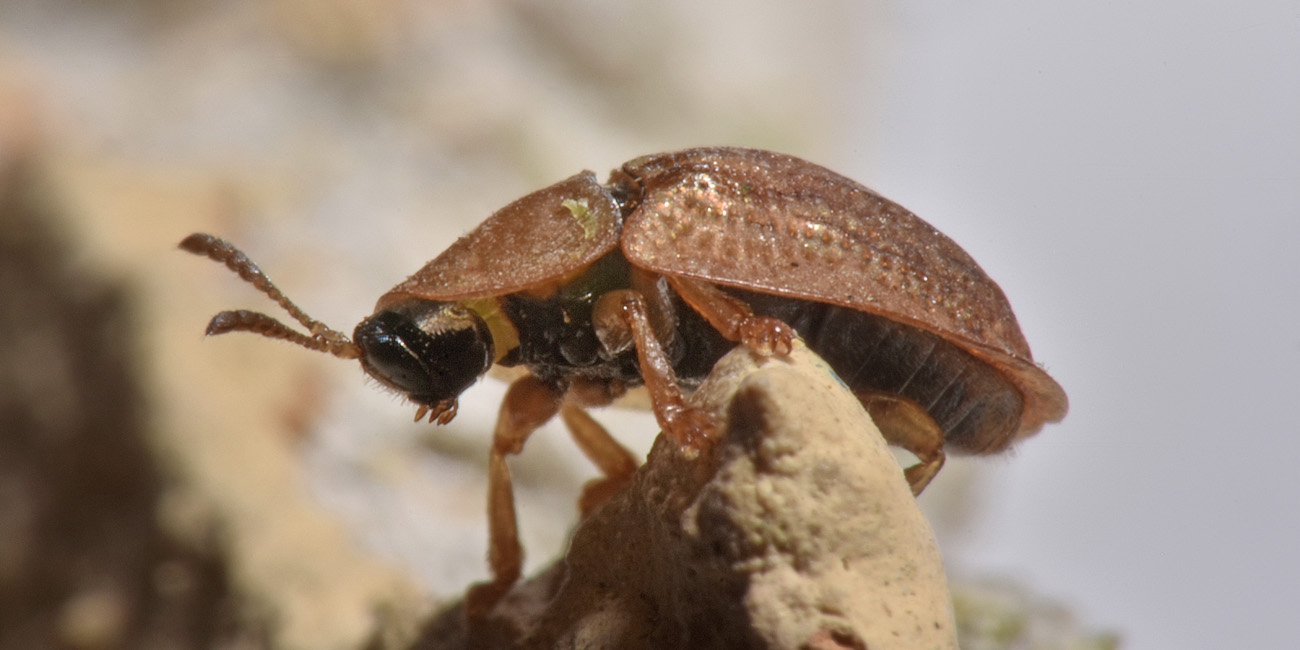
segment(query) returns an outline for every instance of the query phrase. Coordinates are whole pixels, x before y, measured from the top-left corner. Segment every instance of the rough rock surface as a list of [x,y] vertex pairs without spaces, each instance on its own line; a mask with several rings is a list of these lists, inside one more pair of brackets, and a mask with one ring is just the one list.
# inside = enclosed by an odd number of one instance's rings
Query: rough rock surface
[[639,648],[956,648],[951,602],[938,550],[895,459],[865,412],[819,358],[801,346],[788,358],[756,358],[742,348],[727,356],[692,399],[725,421],[717,446],[692,460],[662,435],[632,485],[579,525],[564,559],[519,586],[485,619],[467,624],[458,604],[437,617],[414,647]]

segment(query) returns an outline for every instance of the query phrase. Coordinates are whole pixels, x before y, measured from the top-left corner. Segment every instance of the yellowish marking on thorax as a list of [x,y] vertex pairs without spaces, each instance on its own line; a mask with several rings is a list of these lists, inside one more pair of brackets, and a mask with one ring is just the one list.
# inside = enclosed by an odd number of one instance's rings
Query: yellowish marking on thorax
[[517,328],[501,310],[499,301],[495,298],[479,298],[460,301],[461,306],[474,312],[486,323],[493,339],[494,355],[494,363],[499,361],[519,345],[519,337]]

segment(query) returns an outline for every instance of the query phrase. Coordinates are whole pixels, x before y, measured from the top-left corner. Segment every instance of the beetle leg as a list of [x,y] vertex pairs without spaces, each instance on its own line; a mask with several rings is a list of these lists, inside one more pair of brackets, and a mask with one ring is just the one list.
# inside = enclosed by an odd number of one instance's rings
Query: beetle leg
[[858,397],[887,441],[914,454],[921,462],[906,469],[904,473],[914,495],[919,495],[939,471],[946,458],[943,448],[945,437],[941,426],[916,402],[900,396],[874,392],[861,392]]
[[702,443],[717,427],[714,418],[707,413],[686,406],[674,370],[660,342],[654,334],[648,317],[646,301],[641,294],[632,290],[615,290],[602,295],[593,308],[593,324],[598,338],[607,351],[619,352],[630,344],[635,344],[642,376],[651,398],[654,413],[663,431],[672,437],[680,446],[698,450]]
[[790,353],[793,342],[798,336],[794,329],[779,319],[755,315],[748,304],[724,292],[710,283],[676,276],[665,276],[670,284],[688,305],[701,315],[728,340],[740,342],[761,355],[768,356],[773,354],[786,355]]
[[587,414],[585,408],[606,406],[625,393],[626,389],[622,383],[605,380],[576,378],[572,381],[560,413],[574,441],[593,464],[599,468],[605,476],[588,482],[579,501],[579,510],[584,517],[630,483],[638,462],[631,453],[611,436],[605,428]]
[[492,575],[492,581],[473,585],[466,596],[465,606],[468,616],[477,617],[490,610],[520,577],[524,551],[519,543],[512,484],[506,456],[517,454],[531,433],[554,416],[559,409],[564,396],[564,390],[557,385],[528,374],[511,384],[502,403],[494,433],[489,465],[488,515],[489,533],[489,564]]
[[587,482],[579,502],[579,510],[584,517],[630,483],[637,466],[636,460],[631,453],[611,436],[605,428],[596,421],[580,406],[567,400],[561,408],[560,414],[576,443],[589,460],[599,468],[605,476]]
[[666,277],[633,266],[630,270],[630,287],[645,297],[648,317],[654,334],[664,347],[671,349],[677,339],[679,322],[674,305],[675,294]]

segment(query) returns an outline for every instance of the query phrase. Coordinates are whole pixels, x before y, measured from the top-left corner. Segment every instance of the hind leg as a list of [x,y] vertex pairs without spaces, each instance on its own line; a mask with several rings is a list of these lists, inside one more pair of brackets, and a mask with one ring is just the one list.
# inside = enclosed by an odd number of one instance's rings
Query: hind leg
[[918,403],[900,396],[873,392],[860,392],[858,397],[887,441],[893,445],[907,450],[918,458],[919,463],[906,469],[904,473],[914,495],[919,495],[939,471],[945,460],[943,448],[945,437],[942,428]]

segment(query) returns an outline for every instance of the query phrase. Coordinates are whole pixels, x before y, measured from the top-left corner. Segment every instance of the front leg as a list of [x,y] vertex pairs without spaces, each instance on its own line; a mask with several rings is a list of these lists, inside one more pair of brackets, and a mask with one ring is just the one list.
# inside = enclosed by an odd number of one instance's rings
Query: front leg
[[698,451],[706,439],[717,429],[717,423],[709,414],[686,406],[676,375],[659,339],[654,334],[644,297],[637,291],[624,289],[605,293],[596,303],[593,309],[593,323],[598,339],[609,354],[617,354],[631,345],[635,346],[642,377],[651,399],[653,411],[663,431],[672,437],[681,447]]
[[528,437],[557,413],[565,395],[563,387],[528,374],[511,384],[502,403],[493,439],[489,462],[488,517],[489,531],[489,565],[492,576],[491,581],[474,585],[466,595],[465,608],[468,617],[476,618],[491,610],[520,577],[523,558],[523,550],[518,538],[516,510],[514,506],[512,480],[505,457],[520,453]]

